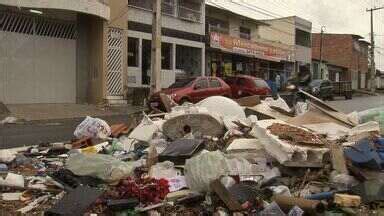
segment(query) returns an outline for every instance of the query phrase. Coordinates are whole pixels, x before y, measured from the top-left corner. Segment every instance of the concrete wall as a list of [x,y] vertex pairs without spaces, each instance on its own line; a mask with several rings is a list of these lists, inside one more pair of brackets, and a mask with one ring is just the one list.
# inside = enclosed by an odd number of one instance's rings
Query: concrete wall
[[[191,33],[203,35],[205,34],[205,29],[204,20],[201,23],[197,22],[188,21],[180,19],[179,18],[166,15],[162,15],[162,27],[164,28],[168,28]],[[151,25],[152,23],[152,12],[147,10],[131,7],[129,9],[128,17],[129,21],[132,21]],[[203,15],[202,19],[204,19]]]
[[268,26],[260,26],[259,33],[260,37],[264,39],[266,39],[291,46],[295,46],[295,22],[294,17],[287,17],[289,18],[285,18],[270,20],[263,21],[270,25]]
[[[21,0],[23,1],[17,0],[2,0],[0,3],[1,4],[9,6],[22,7],[31,8],[44,9],[59,9],[84,13],[97,16],[105,19],[109,19],[110,13],[109,7],[106,5],[107,1],[99,0]],[[111,1],[117,1],[113,0]]]
[[106,43],[106,24],[104,20],[98,19],[92,19],[89,25],[89,45],[90,49],[88,49],[89,53],[89,62],[90,60],[88,78],[89,82],[88,95],[88,101],[95,104],[103,102],[106,97]]

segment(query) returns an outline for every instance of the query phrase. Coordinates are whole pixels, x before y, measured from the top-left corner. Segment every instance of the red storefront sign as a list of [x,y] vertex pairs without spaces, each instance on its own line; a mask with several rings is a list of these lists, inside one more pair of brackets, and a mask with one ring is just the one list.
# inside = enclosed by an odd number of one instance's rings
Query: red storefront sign
[[210,47],[220,49],[224,51],[238,54],[245,55],[267,60],[274,61],[292,61],[292,51],[284,49],[265,44],[260,43],[244,39],[238,38],[223,34],[215,32],[210,32]]

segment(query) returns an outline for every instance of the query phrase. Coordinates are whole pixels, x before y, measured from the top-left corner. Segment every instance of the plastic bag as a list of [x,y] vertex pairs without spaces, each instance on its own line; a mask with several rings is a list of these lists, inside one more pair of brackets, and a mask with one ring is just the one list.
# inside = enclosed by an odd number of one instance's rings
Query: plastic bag
[[103,120],[98,118],[94,118],[87,116],[84,120],[84,121],[79,124],[75,130],[74,135],[78,138],[88,137],[95,138],[106,138],[110,136],[111,134],[111,129],[109,125]]
[[371,121],[375,121],[379,123],[380,127],[380,132],[383,136],[384,132],[384,106],[376,108],[372,109],[369,109],[358,113],[359,124],[364,123]]
[[301,115],[306,113],[309,109],[308,103],[304,102],[297,102],[295,106],[295,114],[297,115]]
[[114,182],[127,177],[131,175],[137,165],[133,162],[123,162],[114,158],[114,157],[108,155],[96,154],[89,155],[81,154],[75,154],[70,156],[65,167],[76,175],[81,176],[89,176],[99,178],[107,182]]
[[10,150],[4,149],[5,150],[0,150],[0,163],[9,163],[13,161],[16,157],[16,152],[14,152]]
[[206,192],[210,190],[209,184],[213,181],[223,176],[234,175],[252,175],[254,171],[251,164],[246,160],[242,158],[227,158],[223,153],[219,151],[213,152],[204,152],[197,156],[187,160],[185,166],[185,176],[187,184],[190,189],[194,191],[201,192]]
[[269,97],[262,101],[261,102],[268,105],[269,107],[272,106],[280,108],[286,111],[287,112],[291,112],[291,110],[287,103],[286,104],[285,100],[280,97],[277,98],[279,99],[274,100],[274,99]]

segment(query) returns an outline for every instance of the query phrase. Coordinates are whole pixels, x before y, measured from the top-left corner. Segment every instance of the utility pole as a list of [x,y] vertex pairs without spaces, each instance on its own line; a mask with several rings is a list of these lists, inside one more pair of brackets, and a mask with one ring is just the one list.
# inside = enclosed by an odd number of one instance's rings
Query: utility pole
[[161,78],[160,74],[161,70],[161,5],[162,1],[160,0],[153,0],[153,13],[152,34],[152,41],[151,62],[151,80],[150,78],[151,84],[150,93],[151,95],[156,92],[160,90],[161,90]]
[[323,43],[323,37],[325,29],[325,26],[322,26],[321,28],[320,43],[320,54],[319,65],[318,70],[320,74],[320,78],[323,79],[322,60]]
[[371,58],[370,65],[370,75],[371,91],[374,92],[375,92],[376,88],[376,84],[375,79],[376,74],[375,57],[375,47],[374,28],[374,23],[373,25],[374,17],[374,13],[372,12],[379,10],[384,9],[384,5],[383,7],[376,7],[369,9],[367,9],[367,12],[370,12],[371,20],[371,41],[370,58]]

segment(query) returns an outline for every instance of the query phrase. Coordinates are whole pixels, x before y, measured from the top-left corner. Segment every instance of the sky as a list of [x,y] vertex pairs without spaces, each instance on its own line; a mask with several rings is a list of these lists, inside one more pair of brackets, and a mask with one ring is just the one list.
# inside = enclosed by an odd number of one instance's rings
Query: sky
[[[207,2],[211,2],[220,6],[231,7],[245,15],[257,19],[270,19],[296,15],[312,22],[313,26],[313,32],[320,32],[321,26],[325,26],[325,33],[347,33],[360,35],[370,42],[370,13],[366,12],[367,8],[384,6],[384,0],[207,0]],[[376,45],[376,67],[384,71],[384,10],[379,10],[374,13],[374,25]]]

